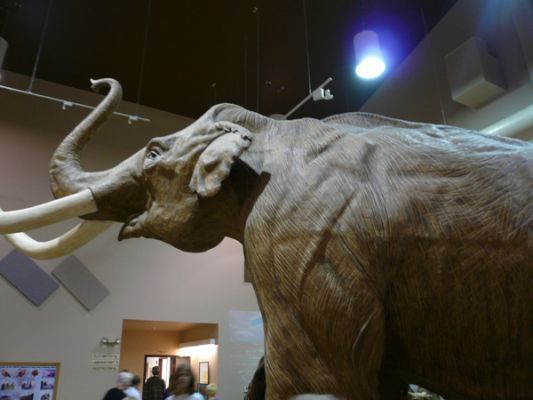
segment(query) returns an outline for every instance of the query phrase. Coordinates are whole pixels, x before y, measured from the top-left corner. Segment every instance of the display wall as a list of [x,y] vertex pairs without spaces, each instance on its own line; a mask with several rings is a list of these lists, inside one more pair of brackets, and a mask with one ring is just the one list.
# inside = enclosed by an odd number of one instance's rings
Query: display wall
[[[94,400],[102,397],[103,393],[114,385],[116,373],[108,370],[94,370],[91,361],[92,354],[99,350],[102,337],[113,339],[121,336],[123,319],[216,323],[219,327],[219,365],[218,384],[221,397],[227,399],[241,399],[244,385],[252,375],[258,359],[238,351],[233,343],[229,350],[230,334],[229,320],[232,309],[257,312],[258,308],[251,284],[243,282],[243,258],[241,245],[233,240],[225,240],[217,248],[202,254],[185,253],[161,242],[145,239],[135,239],[117,242],[119,228],[118,224],[76,252],[76,256],[105,287],[110,292],[92,311],[88,311],[61,285],[37,308],[4,279],[0,277],[0,314],[2,318],[0,333],[0,361],[61,362],[61,379],[58,389],[58,399]],[[63,111],[61,105],[24,95],[0,91],[0,206],[6,210],[30,206],[52,199],[47,176],[49,160],[57,144],[87,112],[76,108]],[[113,117],[86,150],[83,162],[87,169],[99,169],[109,167],[136,151],[152,137],[173,132],[189,124],[190,120],[166,113],[141,107],[140,114],[151,118],[152,122],[129,125],[125,118]],[[33,91],[93,104],[100,98],[86,92],[37,81]],[[75,223],[62,223],[31,232],[35,238],[42,240],[62,233]],[[26,89],[29,80],[4,71],[2,83]],[[35,261],[49,275],[63,259]],[[4,258],[13,248],[8,242],[0,237],[0,258]],[[124,111],[135,110],[134,104]]]

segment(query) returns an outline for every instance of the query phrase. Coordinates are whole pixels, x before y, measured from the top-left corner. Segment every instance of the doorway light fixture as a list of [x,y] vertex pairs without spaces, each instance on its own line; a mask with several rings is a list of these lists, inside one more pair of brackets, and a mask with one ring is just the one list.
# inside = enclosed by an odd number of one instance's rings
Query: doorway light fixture
[[178,345],[177,355],[181,357],[199,357],[208,358],[217,353],[217,348],[218,348],[216,339],[211,338],[209,339],[199,340],[197,341],[183,342]]
[[206,345],[216,345],[218,341],[214,338],[208,338],[210,339],[196,340],[198,341],[181,342],[178,347],[181,348],[186,347],[190,347]]
[[381,50],[377,33],[371,30],[364,30],[354,35],[353,42],[355,52],[356,60],[355,72],[358,77],[368,80],[377,78],[385,72],[386,67]]

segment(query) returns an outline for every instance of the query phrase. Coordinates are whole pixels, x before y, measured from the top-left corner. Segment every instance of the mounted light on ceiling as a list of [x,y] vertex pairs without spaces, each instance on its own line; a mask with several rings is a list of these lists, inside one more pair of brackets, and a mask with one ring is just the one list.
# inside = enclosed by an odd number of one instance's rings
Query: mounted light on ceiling
[[357,76],[363,79],[375,79],[382,75],[386,68],[380,48],[378,36],[376,32],[369,30],[363,30],[354,36],[353,41],[356,58],[356,63],[355,72]]

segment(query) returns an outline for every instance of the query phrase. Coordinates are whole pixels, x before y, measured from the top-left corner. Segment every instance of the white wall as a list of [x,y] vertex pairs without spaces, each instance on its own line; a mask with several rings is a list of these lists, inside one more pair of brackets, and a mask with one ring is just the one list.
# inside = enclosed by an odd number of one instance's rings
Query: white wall
[[[258,310],[252,286],[243,282],[243,258],[241,244],[228,239],[211,251],[200,254],[185,253],[155,240],[137,239],[120,242],[116,240],[119,229],[117,225],[75,253],[75,254],[110,291],[110,295],[91,312],[86,311],[62,286],[39,307],[35,307],[5,280],[0,277],[0,361],[57,361],[61,363],[58,399],[92,400],[101,398],[104,392],[114,384],[115,372],[92,371],[90,358],[103,335],[110,338],[121,337],[122,319],[219,323],[219,363],[218,380],[221,398],[238,399],[242,397],[243,381],[252,375],[257,359],[239,359],[233,343],[228,351],[230,339],[229,310]],[[0,206],[7,210],[32,205],[52,199],[48,186],[47,173],[50,156],[61,139],[88,112],[80,109],[61,110],[60,105],[20,94],[15,94],[0,90]],[[134,152],[151,137],[169,133],[191,123],[188,119],[151,109],[141,107],[141,114],[153,119],[150,124],[140,123],[129,126],[124,118],[115,117],[107,124],[87,150],[84,164],[90,169],[108,167]],[[95,102],[95,95],[43,82],[37,82],[33,91],[61,96],[77,101]],[[63,231],[69,224],[63,223],[31,233],[38,239],[48,238]],[[24,77],[4,73],[2,83],[25,88],[27,83]],[[63,259],[35,262],[50,273]],[[13,248],[0,237],[0,259],[8,254]],[[249,376],[242,377],[242,365],[249,365]]]
[[[387,77],[379,88],[360,110],[409,120],[451,124],[477,130],[481,130],[533,104],[533,13],[530,2],[523,0],[512,1],[490,0],[459,0],[414,51]],[[445,56],[472,36],[483,39],[487,44],[489,53],[498,59],[506,82],[506,90],[504,94],[478,109],[469,108],[452,100],[450,86],[446,72]],[[517,132],[516,136],[525,139],[533,139],[533,127],[524,132]]]

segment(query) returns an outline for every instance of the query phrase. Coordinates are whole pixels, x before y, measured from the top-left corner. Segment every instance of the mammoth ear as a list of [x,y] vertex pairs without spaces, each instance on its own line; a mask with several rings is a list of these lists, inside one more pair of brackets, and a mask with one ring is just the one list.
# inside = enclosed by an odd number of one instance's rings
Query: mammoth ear
[[251,143],[251,133],[241,126],[228,122],[220,122],[216,124],[215,128],[223,131],[223,134],[209,144],[200,156],[195,166],[189,186],[194,191],[204,197],[211,197],[218,193],[223,180],[228,177],[232,166],[235,160]]

